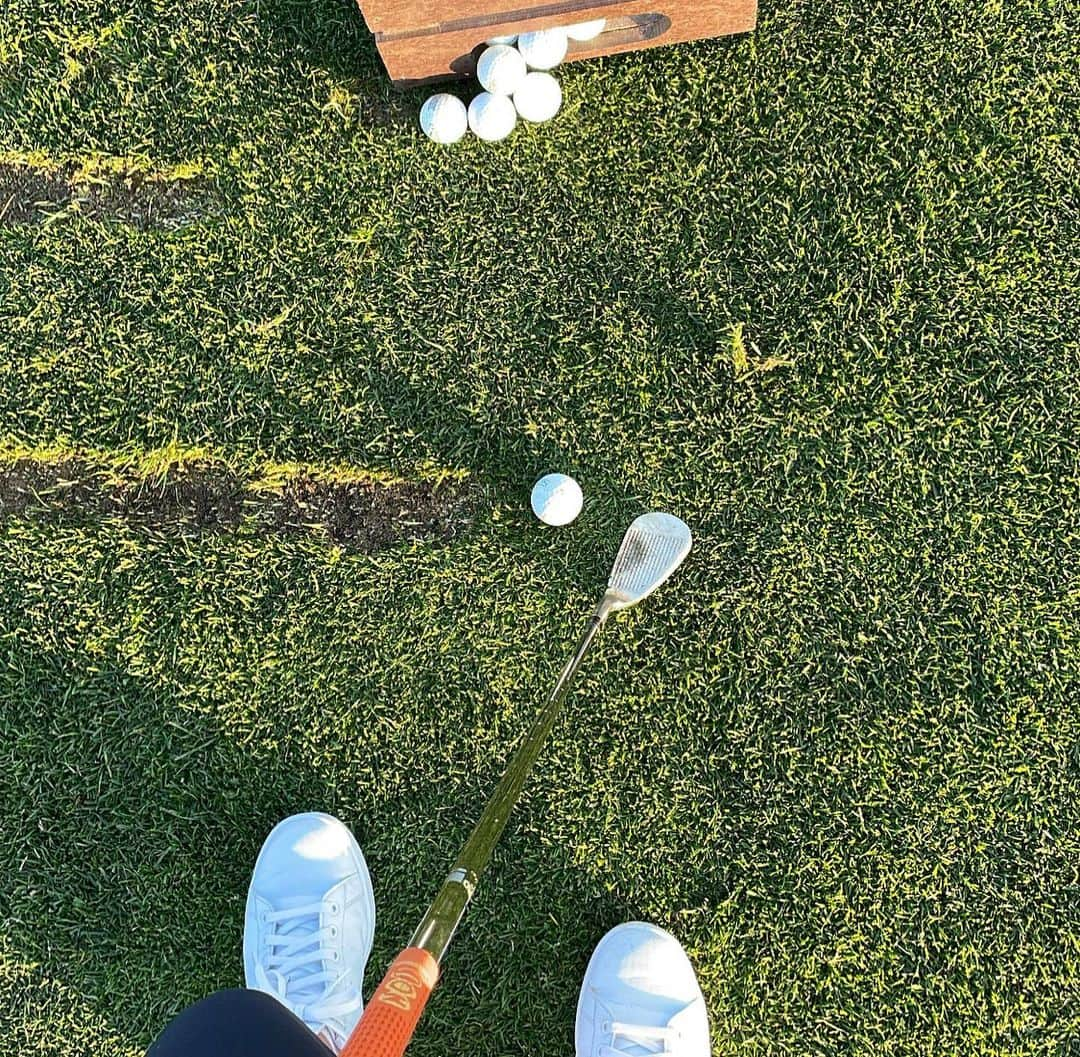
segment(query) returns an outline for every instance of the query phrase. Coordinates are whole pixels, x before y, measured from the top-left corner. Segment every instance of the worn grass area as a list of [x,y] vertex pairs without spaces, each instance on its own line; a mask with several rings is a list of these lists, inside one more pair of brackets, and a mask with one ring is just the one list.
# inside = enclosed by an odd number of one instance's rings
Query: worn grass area
[[370,553],[407,541],[448,540],[471,528],[475,496],[467,486],[445,481],[392,481],[331,468],[267,467],[260,475],[245,477],[221,462],[185,452],[177,461],[161,463],[161,452],[145,453],[140,460],[118,457],[95,459],[58,448],[6,460],[0,452],[0,519],[21,518],[45,522],[119,519],[152,533],[179,534],[240,531],[255,535],[313,533],[335,546]]
[[[432,149],[414,127],[421,94],[392,92],[357,13],[346,0],[13,1],[0,18],[0,447],[48,467],[76,457],[160,484],[192,450],[281,490],[301,467],[328,467],[324,481],[466,482],[474,505],[463,532],[395,538],[373,553],[340,545],[327,531],[272,532],[240,517],[223,532],[176,518],[148,522],[107,501],[11,503],[0,529],[0,1055],[134,1055],[184,1003],[240,980],[240,933],[247,872],[270,825],[296,809],[331,809],[353,826],[371,861],[380,912],[372,979],[408,936],[594,597],[625,522],[646,507],[667,507],[689,520],[699,540],[689,565],[656,599],[605,632],[457,942],[415,1053],[569,1054],[577,987],[593,943],[614,923],[639,916],[671,927],[690,949],[708,998],[717,1055],[1066,1055],[1080,1035],[1080,503],[1079,38],[1069,2],[768,3],[756,35],[567,67],[563,115],[502,145]],[[580,477],[588,506],[572,529],[542,532],[525,509],[530,481],[555,467]]]

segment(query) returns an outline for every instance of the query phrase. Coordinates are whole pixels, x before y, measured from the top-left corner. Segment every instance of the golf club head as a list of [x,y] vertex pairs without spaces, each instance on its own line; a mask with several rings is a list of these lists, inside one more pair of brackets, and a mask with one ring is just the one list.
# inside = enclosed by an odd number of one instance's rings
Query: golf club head
[[638,603],[662,585],[682,563],[691,549],[692,537],[689,527],[678,517],[660,512],[652,512],[637,517],[627,530],[615,560],[601,607],[607,611],[618,611]]

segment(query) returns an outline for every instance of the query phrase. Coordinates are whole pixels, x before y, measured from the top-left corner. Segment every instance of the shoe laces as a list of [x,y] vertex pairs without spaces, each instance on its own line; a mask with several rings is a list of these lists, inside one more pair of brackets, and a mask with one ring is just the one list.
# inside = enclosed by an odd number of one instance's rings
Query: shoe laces
[[677,1029],[666,1026],[636,1025],[615,1021],[604,1025],[605,1031],[610,1034],[610,1042],[600,1048],[598,1057],[644,1057],[656,1054],[670,1054],[675,1051],[670,1046],[678,1039],[680,1034]]
[[265,912],[262,916],[268,950],[263,962],[256,967],[258,987],[276,997],[299,1017],[314,1033],[329,1036],[333,1048],[338,1051],[344,1044],[347,1033],[343,1018],[362,1006],[361,988],[345,985],[351,970],[335,967],[341,957],[336,941],[338,932],[336,925],[321,925],[325,915],[335,909],[333,904],[319,901],[287,909]]

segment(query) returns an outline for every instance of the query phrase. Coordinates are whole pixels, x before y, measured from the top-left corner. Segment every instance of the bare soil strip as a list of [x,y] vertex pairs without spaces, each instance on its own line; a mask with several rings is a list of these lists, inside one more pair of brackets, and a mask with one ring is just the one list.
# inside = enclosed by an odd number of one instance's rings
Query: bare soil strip
[[118,481],[93,466],[73,460],[47,462],[25,459],[0,468],[0,521],[15,518],[60,521],[117,518],[152,531],[168,533],[247,531],[268,535],[315,534],[353,550],[371,553],[405,540],[450,540],[469,527],[475,491],[458,484],[403,483],[397,484],[323,482],[301,474],[276,491],[252,490],[241,478],[215,467],[181,467],[160,478]]
[[149,178],[140,173],[110,174],[107,178],[84,182],[76,182],[72,168],[46,172],[23,165],[0,162],[0,229],[43,222],[51,216],[69,209],[97,219],[127,224],[142,230],[180,227],[195,220],[204,213],[208,199],[207,182],[198,179],[166,180]]

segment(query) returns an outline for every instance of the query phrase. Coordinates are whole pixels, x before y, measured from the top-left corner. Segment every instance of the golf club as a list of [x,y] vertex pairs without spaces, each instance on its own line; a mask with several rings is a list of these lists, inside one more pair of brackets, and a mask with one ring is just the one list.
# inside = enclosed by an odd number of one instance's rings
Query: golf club
[[411,939],[410,945],[397,956],[379,985],[341,1053],[341,1057],[398,1057],[403,1054],[438,978],[439,966],[526,780],[555,721],[583,657],[608,615],[639,603],[666,581],[687,556],[693,539],[687,524],[671,514],[652,512],[636,518],[624,536],[604,594],[546,702],[526,734],[443,885]]

